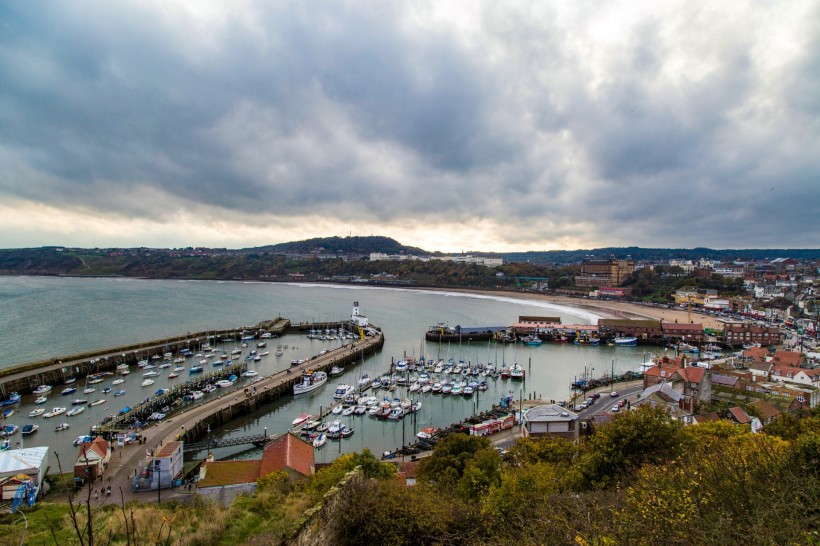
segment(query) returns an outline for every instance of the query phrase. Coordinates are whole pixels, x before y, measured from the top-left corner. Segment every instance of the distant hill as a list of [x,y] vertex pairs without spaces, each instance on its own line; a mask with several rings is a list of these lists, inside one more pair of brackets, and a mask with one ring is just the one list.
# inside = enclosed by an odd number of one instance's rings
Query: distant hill
[[418,248],[406,246],[391,238],[382,236],[350,236],[348,237],[335,237],[315,238],[298,241],[245,249],[242,251],[255,252],[282,252],[305,253],[320,251],[326,254],[333,253],[370,255],[370,253],[377,252],[389,254],[401,254],[424,255],[430,253]]

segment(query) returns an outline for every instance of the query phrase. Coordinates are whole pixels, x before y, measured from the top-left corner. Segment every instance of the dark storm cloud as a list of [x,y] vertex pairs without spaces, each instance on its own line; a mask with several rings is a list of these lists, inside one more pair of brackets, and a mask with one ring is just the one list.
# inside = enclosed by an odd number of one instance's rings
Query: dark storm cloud
[[[597,42],[598,7],[581,3],[567,15],[547,5],[476,5],[478,24],[464,28],[430,15],[434,4],[239,4],[221,14],[185,15],[182,6],[144,3],[42,4],[26,2],[0,6],[0,71],[8,77],[0,89],[0,154],[7,166],[0,176],[1,194],[39,202],[162,220],[175,210],[217,207],[236,221],[256,224],[314,213],[346,223],[360,219],[404,226],[410,216],[422,226],[490,220],[508,242],[570,239],[603,244],[738,246],[818,246],[820,239],[801,228],[820,203],[816,99],[818,44],[816,11],[790,19],[806,25],[791,32],[801,44],[781,66],[766,59],[759,40],[778,26],[758,28],[769,16],[750,5],[737,22],[710,15],[702,5],[685,3],[643,20],[609,42]],[[776,207],[786,207],[790,214],[772,214]]]

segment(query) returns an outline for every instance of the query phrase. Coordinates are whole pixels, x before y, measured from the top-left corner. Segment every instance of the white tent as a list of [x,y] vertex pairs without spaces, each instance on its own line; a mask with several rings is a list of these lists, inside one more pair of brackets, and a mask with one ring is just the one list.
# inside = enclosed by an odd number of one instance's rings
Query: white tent
[[39,488],[46,474],[48,462],[48,453],[49,449],[46,445],[41,447],[36,447],[3,451],[0,452],[0,483],[12,477],[22,474],[30,476],[34,479],[35,485]]

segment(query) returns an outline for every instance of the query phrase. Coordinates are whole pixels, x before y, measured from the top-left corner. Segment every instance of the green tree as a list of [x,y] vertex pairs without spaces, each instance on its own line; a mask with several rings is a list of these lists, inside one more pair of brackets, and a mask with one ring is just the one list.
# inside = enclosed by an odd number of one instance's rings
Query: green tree
[[468,462],[472,459],[476,453],[484,449],[490,448],[490,443],[487,438],[462,434],[449,434],[437,444],[431,456],[423,459],[420,463],[417,476],[419,480],[432,483],[442,488],[454,489],[463,475]]

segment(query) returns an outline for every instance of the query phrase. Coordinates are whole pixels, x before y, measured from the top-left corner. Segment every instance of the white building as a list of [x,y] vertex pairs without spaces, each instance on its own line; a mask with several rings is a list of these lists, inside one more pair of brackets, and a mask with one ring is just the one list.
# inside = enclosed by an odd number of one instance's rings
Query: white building
[[46,474],[48,463],[48,446],[0,451],[0,500],[12,500],[20,484],[27,479],[32,479],[38,491]]
[[353,323],[362,328],[366,328],[369,324],[369,319],[365,316],[361,315],[359,306],[359,302],[354,302],[352,311],[351,320]]

